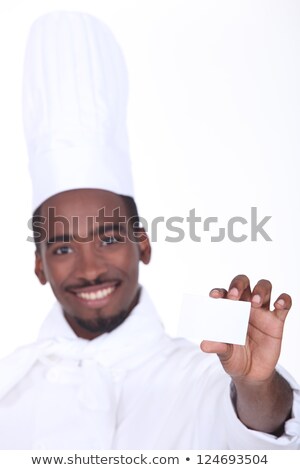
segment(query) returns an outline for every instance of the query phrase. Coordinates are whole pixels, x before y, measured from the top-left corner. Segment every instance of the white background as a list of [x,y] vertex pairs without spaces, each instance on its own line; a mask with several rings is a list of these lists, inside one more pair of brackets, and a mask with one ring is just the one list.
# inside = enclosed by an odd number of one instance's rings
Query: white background
[[[300,3],[295,0],[208,1],[194,0],[35,0],[0,2],[0,59],[1,199],[1,301],[0,356],[5,355],[20,345],[34,340],[41,322],[53,301],[50,288],[39,285],[33,273],[33,246],[25,240],[30,232],[26,222],[31,215],[31,192],[21,114],[21,84],[24,48],[30,25],[39,15],[56,9],[79,10],[94,14],[110,26],[122,47],[128,65],[130,89],[129,114],[129,131],[137,200],[141,215],[150,220],[158,215],[187,217],[189,210],[195,208],[197,217],[219,217],[220,226],[224,226],[231,217],[240,216],[250,221],[250,207],[257,207],[259,220],[267,215],[273,216],[265,227],[273,241],[268,243],[259,235],[256,243],[249,238],[243,243],[234,243],[227,239],[219,243],[212,243],[209,236],[218,234],[216,229],[210,234],[204,231],[201,223],[195,232],[203,237],[201,243],[192,242],[187,235],[182,243],[165,243],[164,238],[168,234],[163,226],[158,231],[158,242],[153,243],[153,259],[150,265],[141,269],[141,278],[153,297],[168,331],[175,335],[182,294],[186,292],[206,293],[213,287],[227,287],[232,277],[240,273],[248,274],[253,285],[261,278],[271,279],[275,298],[284,290],[292,295],[294,303],[286,324],[283,348],[280,362],[300,381],[300,350],[299,225],[300,203],[298,184],[299,177],[300,71]],[[248,225],[236,227],[236,235],[251,234]]]

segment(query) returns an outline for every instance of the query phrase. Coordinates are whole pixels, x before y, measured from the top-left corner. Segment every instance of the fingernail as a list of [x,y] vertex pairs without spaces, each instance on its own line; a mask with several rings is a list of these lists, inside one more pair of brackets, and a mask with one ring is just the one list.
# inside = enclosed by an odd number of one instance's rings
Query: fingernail
[[237,288],[233,288],[229,291],[228,295],[232,297],[238,297],[239,293]]
[[276,305],[277,304],[283,307],[285,306],[285,301],[282,299],[280,299],[276,301]]
[[221,292],[217,289],[213,289],[210,293],[210,295],[219,295],[220,293]]
[[253,303],[260,304],[261,302],[261,296],[257,294],[253,296],[252,301]]

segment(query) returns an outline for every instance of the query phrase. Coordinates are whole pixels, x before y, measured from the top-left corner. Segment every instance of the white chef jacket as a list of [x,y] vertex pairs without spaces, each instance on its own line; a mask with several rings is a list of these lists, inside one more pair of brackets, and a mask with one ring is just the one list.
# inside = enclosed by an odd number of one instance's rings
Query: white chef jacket
[[223,370],[216,356],[202,353],[197,346],[183,339],[170,338],[166,333],[146,292],[142,290],[140,301],[123,324],[113,331],[90,341],[78,338],[65,320],[60,306],[56,303],[41,327],[38,342],[20,349],[0,362],[0,449],[90,449],[296,449],[300,449],[300,388],[287,373],[280,368],[280,373],[288,380],[294,390],[294,402],[292,418],[286,422],[284,434],[279,438],[263,433],[247,429],[237,418],[230,397],[230,378]]

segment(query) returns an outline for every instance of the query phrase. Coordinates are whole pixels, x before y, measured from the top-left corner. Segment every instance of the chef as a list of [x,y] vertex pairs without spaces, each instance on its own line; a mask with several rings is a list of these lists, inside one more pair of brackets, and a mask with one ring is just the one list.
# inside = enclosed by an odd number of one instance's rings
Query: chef
[[49,283],[57,300],[41,327],[37,341],[21,348],[0,363],[0,449],[300,449],[300,390],[292,377],[278,365],[284,322],[291,305],[290,296],[282,293],[270,307],[271,284],[263,279],[251,290],[247,276],[238,275],[227,289],[213,289],[211,296],[251,301],[251,313],[246,346],[241,346],[205,341],[198,347],[181,338],[170,338],[166,333],[145,288],[139,285],[139,262],[149,264],[151,253],[150,241],[139,223],[132,182],[126,127],[127,80],[123,57],[110,30],[97,19],[83,13],[55,12],[39,18],[31,28],[27,46],[24,71],[24,121],[33,189],[33,206],[36,249],[35,272],[41,284]]

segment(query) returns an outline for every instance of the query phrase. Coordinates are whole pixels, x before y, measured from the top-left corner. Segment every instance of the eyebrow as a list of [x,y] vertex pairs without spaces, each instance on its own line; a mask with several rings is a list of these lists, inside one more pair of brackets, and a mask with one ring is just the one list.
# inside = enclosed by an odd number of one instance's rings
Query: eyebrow
[[106,224],[102,225],[95,229],[94,234],[103,234],[107,231],[113,231],[117,232],[118,231],[124,233],[126,233],[125,226],[124,228],[125,222],[116,223],[106,222]]
[[69,241],[73,238],[68,234],[62,234],[64,235],[60,235],[54,236],[47,240],[46,245],[47,243],[47,247],[48,246],[54,243],[63,242],[71,242]]
[[[118,232],[119,234],[126,235],[127,231],[124,226],[124,222],[119,223],[115,223],[113,224],[109,222],[105,222],[107,223],[101,226],[100,226],[94,230],[89,232],[86,237],[91,237],[97,235],[97,236],[101,236],[105,234],[107,232]],[[67,243],[73,240],[73,236],[68,233],[60,235],[56,235],[48,239],[46,243],[46,244],[48,248],[51,244],[58,243]]]

